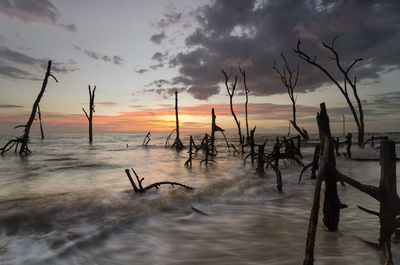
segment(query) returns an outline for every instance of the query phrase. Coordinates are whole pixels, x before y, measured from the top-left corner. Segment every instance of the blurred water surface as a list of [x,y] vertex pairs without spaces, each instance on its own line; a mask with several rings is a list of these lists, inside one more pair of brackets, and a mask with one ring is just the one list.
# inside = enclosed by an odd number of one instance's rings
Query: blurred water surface
[[[218,137],[218,149],[217,164],[207,167],[198,165],[204,154],[200,151],[191,169],[182,166],[187,158],[187,150],[178,153],[164,147],[166,135],[153,135],[147,149],[141,146],[144,135],[111,134],[95,135],[93,144],[89,144],[86,135],[76,134],[48,135],[44,141],[33,135],[30,146],[33,154],[23,158],[11,152],[0,158],[0,264],[250,264],[301,264],[304,255],[305,241],[315,182],[309,179],[310,172],[306,172],[301,183],[297,183],[301,168],[292,164],[282,165],[284,194],[277,194],[274,173],[268,170],[263,178],[255,174],[255,168],[249,162],[244,166],[242,157],[229,155],[226,151],[223,140]],[[357,209],[357,204],[376,210],[379,206],[374,200],[350,187],[339,188],[341,198],[350,208],[341,211],[340,230],[334,233],[327,232],[321,221],[318,229],[315,255],[317,264],[382,264],[381,254],[364,241],[377,242],[379,227],[378,219]],[[380,172],[379,161],[362,162],[338,159],[338,168],[344,173],[365,183],[378,185]],[[144,185],[163,180],[177,181],[195,187],[193,191],[164,186],[141,195],[131,193],[131,187],[123,169],[132,167],[144,179]],[[379,151],[371,147],[361,150],[354,147],[354,157],[379,158]],[[304,162],[309,163],[312,158],[314,140],[304,146]],[[400,247],[394,244],[393,249],[395,263],[400,264]],[[266,151],[270,151],[274,136],[263,136],[256,140],[260,142],[270,138]],[[205,216],[193,211],[191,205],[209,214]],[[5,143],[10,136],[0,136],[0,144]],[[188,137],[183,137],[183,142],[188,144]],[[197,136],[195,140],[199,143],[201,137]],[[393,138],[400,139],[396,133]]]

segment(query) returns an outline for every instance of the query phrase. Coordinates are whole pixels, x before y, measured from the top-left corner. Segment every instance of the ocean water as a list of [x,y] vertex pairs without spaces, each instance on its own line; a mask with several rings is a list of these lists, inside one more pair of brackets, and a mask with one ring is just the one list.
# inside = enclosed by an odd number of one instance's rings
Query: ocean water
[[[258,176],[250,163],[243,164],[243,157],[228,155],[222,138],[217,139],[218,156],[214,160],[218,163],[206,167],[199,162],[204,156],[200,150],[191,169],[183,167],[187,157],[187,149],[178,153],[164,147],[166,135],[153,135],[148,147],[141,146],[144,135],[112,134],[94,135],[94,142],[90,145],[85,134],[54,134],[41,141],[38,136],[32,136],[30,147],[33,153],[25,158],[10,152],[0,158],[0,264],[223,264],[301,264],[304,256],[306,236],[314,189],[314,181],[309,179],[310,171],[305,172],[301,184],[297,183],[301,168],[294,164],[282,164],[283,194],[277,192],[274,171],[267,171],[264,177]],[[322,224],[321,215],[316,239],[315,264],[383,264],[383,257],[369,242],[377,242],[379,231],[378,219],[357,209],[357,204],[372,209],[378,209],[377,201],[346,185],[338,188],[340,199],[350,207],[341,211],[339,232],[328,232]],[[378,185],[380,173],[379,161],[350,161],[342,158],[337,160],[337,166],[340,171],[364,183]],[[153,189],[144,194],[134,194],[125,172],[125,168],[134,168],[146,185],[159,181],[176,181],[196,188],[190,191],[179,187],[163,186],[159,189]],[[367,146],[363,151],[354,146],[353,151],[354,157],[378,158],[380,151],[374,147]],[[312,161],[313,147],[315,139],[303,147],[304,163]],[[395,263],[400,265],[400,249],[398,245],[392,245]],[[0,144],[4,144],[10,136],[0,136]],[[192,210],[192,206],[208,214],[204,215]],[[183,135],[183,142],[187,145],[188,137]],[[261,142],[268,136],[262,136],[257,141]],[[267,145],[266,152],[271,151],[271,145]],[[400,139],[397,133],[391,138]]]

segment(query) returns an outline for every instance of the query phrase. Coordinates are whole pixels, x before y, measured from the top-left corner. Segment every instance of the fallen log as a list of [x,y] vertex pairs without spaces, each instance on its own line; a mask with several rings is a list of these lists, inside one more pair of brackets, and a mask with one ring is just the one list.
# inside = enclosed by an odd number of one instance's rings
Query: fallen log
[[138,183],[138,187],[135,183],[130,173],[130,171],[129,169],[125,169],[125,173],[126,173],[130,181],[133,188],[134,192],[139,193],[143,193],[153,188],[157,188],[157,189],[162,185],[171,185],[172,187],[176,186],[180,186],[187,189],[192,190],[193,188],[189,186],[176,182],[165,181],[159,182],[154,183],[149,185],[145,187],[142,186],[142,181],[143,183],[144,178],[141,178],[141,180],[132,167],[131,169],[135,175],[136,179]]

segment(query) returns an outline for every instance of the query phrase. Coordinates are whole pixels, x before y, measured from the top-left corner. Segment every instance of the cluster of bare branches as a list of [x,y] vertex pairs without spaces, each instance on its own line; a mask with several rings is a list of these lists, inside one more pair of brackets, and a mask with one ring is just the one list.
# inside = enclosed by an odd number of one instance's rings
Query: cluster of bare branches
[[[19,152],[20,155],[26,155],[32,152],[30,150],[28,147],[29,141],[29,135],[31,127],[35,119],[36,114],[38,110],[40,111],[39,104],[44,93],[46,89],[49,77],[51,77],[57,82],[59,81],[55,77],[51,72],[51,66],[52,62],[48,61],[47,69],[45,75],[42,85],[41,89],[33,105],[31,114],[26,124],[24,125],[19,125],[14,128],[20,128],[20,127],[24,128],[24,133],[21,137],[17,137],[8,141],[3,148],[0,149],[2,155],[15,147],[15,152]],[[41,121],[41,114],[39,114],[39,118]],[[19,151],[17,150],[19,146]]]

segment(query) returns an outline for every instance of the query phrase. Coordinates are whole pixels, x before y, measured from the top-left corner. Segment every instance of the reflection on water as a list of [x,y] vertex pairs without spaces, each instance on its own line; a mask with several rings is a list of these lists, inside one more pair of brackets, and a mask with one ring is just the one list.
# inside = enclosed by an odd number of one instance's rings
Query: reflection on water
[[[186,151],[178,153],[164,148],[165,136],[153,136],[148,149],[140,146],[143,136],[129,135],[96,135],[94,144],[88,145],[86,135],[51,135],[43,141],[33,138],[31,146],[33,154],[23,159],[10,153],[0,159],[0,264],[298,264],[302,262],[314,186],[307,172],[301,184],[296,184],[300,171],[297,166],[289,164],[283,167],[284,194],[277,194],[275,187],[275,178],[273,172],[268,172],[264,178],[258,177],[250,164],[244,165],[240,156],[230,156],[224,152],[222,140],[217,160],[218,164],[207,168],[199,166],[202,154],[197,157],[191,170],[182,166],[187,158]],[[350,206],[341,212],[340,231],[330,234],[321,224],[317,233],[316,254],[316,264],[382,264],[380,254],[367,241],[377,242],[379,224],[377,218],[357,210],[356,205],[362,205],[375,210],[378,206],[375,201],[349,187],[339,188],[341,200]],[[131,187],[123,169],[133,167],[140,176],[145,178],[144,185],[163,180],[178,181],[196,188],[192,191],[164,186],[141,195],[129,191]],[[345,173],[367,183],[377,185],[380,171],[379,162],[353,162],[339,159],[338,167]],[[371,148],[365,150],[354,150],[355,155],[374,157],[378,156],[378,151]],[[305,161],[310,161],[313,151],[311,144],[304,148]],[[394,260],[400,263],[399,250],[397,245],[393,246]],[[209,214],[205,216],[193,211],[191,205]],[[0,137],[2,143],[8,138]]]

